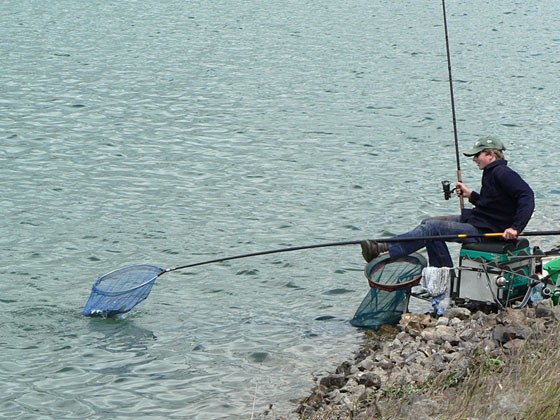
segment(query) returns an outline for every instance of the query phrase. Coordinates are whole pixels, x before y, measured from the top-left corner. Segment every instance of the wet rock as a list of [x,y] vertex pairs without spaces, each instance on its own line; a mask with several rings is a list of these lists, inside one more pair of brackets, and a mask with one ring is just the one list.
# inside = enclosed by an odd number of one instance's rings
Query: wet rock
[[330,375],[322,378],[321,377],[320,384],[328,389],[335,388],[339,388],[343,387],[346,383],[348,379],[343,375],[338,374],[334,375]]
[[304,404],[300,404],[298,408],[294,411],[301,416],[300,417],[302,418],[311,418],[316,414],[316,410],[311,407],[310,405]]
[[350,376],[353,366],[353,364],[349,361],[345,361],[336,369],[336,373],[339,374],[348,376],[349,374]]

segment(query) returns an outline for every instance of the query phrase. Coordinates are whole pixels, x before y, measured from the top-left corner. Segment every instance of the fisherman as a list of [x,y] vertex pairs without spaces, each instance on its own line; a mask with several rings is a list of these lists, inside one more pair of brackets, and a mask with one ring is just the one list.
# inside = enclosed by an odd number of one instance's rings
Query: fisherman
[[[463,209],[461,215],[442,216],[429,218],[422,221],[420,225],[408,232],[394,238],[448,235],[477,235],[493,232],[502,232],[503,240],[515,240],[525,228],[533,213],[535,205],[533,191],[517,172],[508,167],[504,155],[505,146],[496,136],[488,136],[479,139],[470,150],[463,152],[465,156],[472,157],[474,161],[483,172],[480,194],[461,182],[456,183],[457,194],[466,198],[475,206],[471,209]],[[361,241],[362,255],[368,263],[382,253],[389,252],[392,259],[401,258],[426,246],[430,265],[434,267],[453,267],[453,263],[448,247],[444,241],[424,240],[414,240],[399,242],[377,242],[370,240]],[[464,243],[481,242],[484,237],[455,239],[453,241]]]

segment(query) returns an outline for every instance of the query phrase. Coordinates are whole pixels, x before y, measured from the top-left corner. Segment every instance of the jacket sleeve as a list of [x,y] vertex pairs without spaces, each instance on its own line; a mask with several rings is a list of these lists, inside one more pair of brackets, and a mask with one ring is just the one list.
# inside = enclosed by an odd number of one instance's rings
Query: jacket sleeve
[[472,191],[470,197],[469,196],[469,201],[470,203],[475,205],[478,200],[480,196],[480,194],[478,192],[474,191]]

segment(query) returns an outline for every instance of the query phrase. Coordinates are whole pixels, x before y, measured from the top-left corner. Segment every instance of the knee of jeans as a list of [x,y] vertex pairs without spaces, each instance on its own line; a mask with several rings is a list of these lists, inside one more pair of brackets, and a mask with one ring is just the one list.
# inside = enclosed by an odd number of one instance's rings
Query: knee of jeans
[[441,220],[433,219],[426,219],[424,224],[423,225],[424,230],[427,236],[428,235],[437,235],[446,230],[447,224],[448,226],[447,222]]
[[427,219],[423,219],[421,222],[422,225],[435,226],[441,224],[442,221],[435,218],[425,218]]

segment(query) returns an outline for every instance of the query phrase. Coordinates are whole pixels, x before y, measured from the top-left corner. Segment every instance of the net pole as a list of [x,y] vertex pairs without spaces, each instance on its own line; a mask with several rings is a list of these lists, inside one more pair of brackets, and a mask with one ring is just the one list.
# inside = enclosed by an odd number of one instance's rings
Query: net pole
[[[264,251],[250,253],[233,256],[219,258],[206,261],[189,264],[167,269],[158,275],[158,277],[163,274],[172,271],[210,264],[251,257],[304,250],[328,247],[335,247],[361,244],[362,240],[347,241],[326,243],[291,247]],[[503,232],[490,232],[492,233],[469,234],[438,235],[432,236],[402,237],[380,238],[371,240],[377,242],[392,242],[427,241],[454,241],[462,239],[475,238],[498,238],[502,237]],[[521,232],[517,236],[535,236],[560,235],[560,230],[546,231]]]

